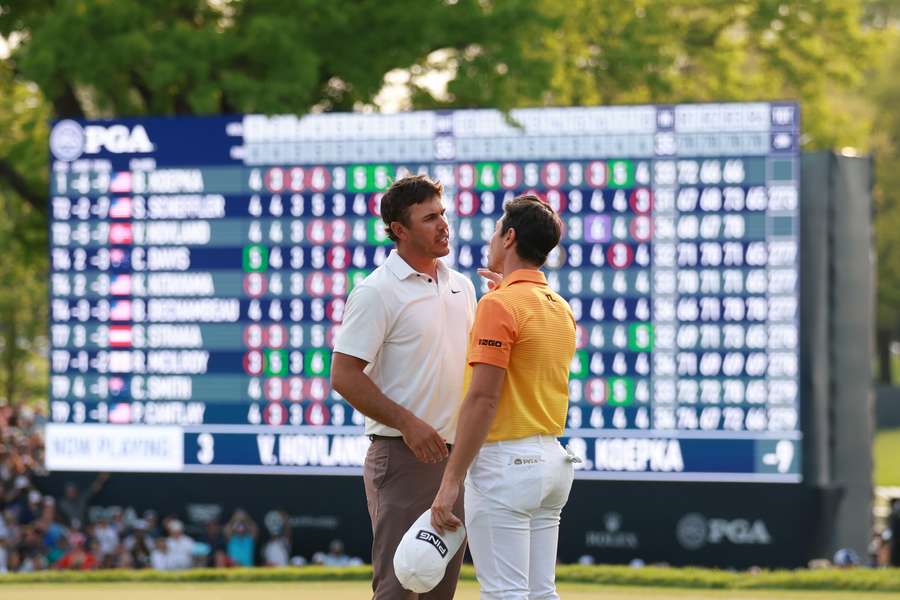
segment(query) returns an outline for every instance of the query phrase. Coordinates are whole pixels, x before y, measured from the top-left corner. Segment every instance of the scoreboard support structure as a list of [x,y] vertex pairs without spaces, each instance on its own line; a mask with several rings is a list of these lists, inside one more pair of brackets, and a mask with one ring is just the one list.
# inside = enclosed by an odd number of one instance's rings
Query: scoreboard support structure
[[871,536],[873,491],[874,391],[871,378],[874,341],[875,284],[871,194],[873,171],[872,159],[843,156],[832,152],[821,152],[802,156],[801,230],[803,262],[801,269],[801,329],[806,333],[802,338],[802,385],[807,399],[805,413],[807,483],[822,491],[826,521],[818,531],[820,554],[830,556],[839,548],[852,548],[865,557]]

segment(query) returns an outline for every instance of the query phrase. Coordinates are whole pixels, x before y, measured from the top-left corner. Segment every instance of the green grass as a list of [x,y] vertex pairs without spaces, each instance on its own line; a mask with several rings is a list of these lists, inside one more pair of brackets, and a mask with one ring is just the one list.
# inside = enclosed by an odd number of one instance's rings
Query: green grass
[[900,429],[890,429],[876,432],[874,451],[875,470],[874,477],[876,486],[900,486]]
[[[557,568],[557,581],[566,586],[587,586],[597,590],[611,586],[624,586],[689,590],[749,591],[754,590],[871,592],[900,592],[900,569],[770,571],[754,574],[695,568],[669,568],[651,567],[636,569],[620,566],[590,566],[562,565]],[[130,590],[165,588],[175,590],[210,585],[210,589],[221,590],[256,585],[285,586],[292,589],[306,589],[306,585],[343,584],[349,589],[365,590],[372,574],[369,567],[339,569],[316,567],[270,569],[203,569],[176,572],[140,571],[42,572],[0,576],[0,597],[7,600],[10,590],[26,586],[32,590],[44,589],[58,592],[64,587],[66,591],[107,585],[110,589],[129,590],[127,598],[132,598]],[[464,566],[462,578],[468,584],[474,582],[474,571],[471,566]],[[173,600],[165,591],[166,600]]]
[[[267,600],[301,600],[306,599],[353,600],[370,597],[370,588],[367,582],[304,582],[300,583],[197,583],[189,584],[131,583],[87,584],[67,587],[63,590],[56,586],[3,586],[2,600],[55,600],[62,598],[69,600],[156,600],[244,600],[248,598],[263,598]],[[874,592],[736,590],[702,590],[604,586],[566,583],[558,586],[561,597],[567,600],[657,600],[661,598],[670,598],[678,600],[886,600],[899,595]],[[479,596],[477,582],[462,581],[455,596],[455,600],[477,600]]]

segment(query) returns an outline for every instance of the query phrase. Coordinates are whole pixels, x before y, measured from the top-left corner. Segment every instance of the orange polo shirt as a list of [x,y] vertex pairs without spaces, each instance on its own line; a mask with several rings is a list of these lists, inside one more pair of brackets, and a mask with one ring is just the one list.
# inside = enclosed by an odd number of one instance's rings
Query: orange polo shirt
[[[575,351],[575,320],[569,304],[548,286],[544,274],[538,270],[520,269],[508,275],[494,291],[488,293],[479,301],[470,338],[468,365],[487,364],[506,369],[507,373],[496,415],[486,441],[491,442],[524,438],[534,435],[561,435],[564,429],[568,406],[568,380],[570,364]],[[471,370],[467,368],[465,386],[467,391],[470,382]]]

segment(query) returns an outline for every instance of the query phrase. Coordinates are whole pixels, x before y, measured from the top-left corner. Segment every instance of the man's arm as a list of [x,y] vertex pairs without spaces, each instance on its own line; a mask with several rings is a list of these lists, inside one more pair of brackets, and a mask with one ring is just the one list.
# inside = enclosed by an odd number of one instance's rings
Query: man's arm
[[331,386],[355,408],[366,416],[401,432],[405,442],[419,461],[432,463],[439,462],[447,457],[448,453],[445,442],[435,429],[417,417],[411,412],[385,396],[363,370],[368,363],[362,359],[336,351],[333,353],[331,371]]
[[441,486],[432,505],[432,525],[441,534],[445,528],[454,532],[462,523],[452,512],[461,485],[470,466],[486,438],[495,417],[507,370],[490,364],[474,364],[471,383],[460,412],[455,444],[443,476]]

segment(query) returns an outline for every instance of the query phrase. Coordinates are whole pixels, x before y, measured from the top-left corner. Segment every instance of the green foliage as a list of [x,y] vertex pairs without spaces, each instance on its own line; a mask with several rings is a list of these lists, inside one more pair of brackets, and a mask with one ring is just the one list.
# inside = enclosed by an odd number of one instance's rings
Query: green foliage
[[[412,108],[497,106],[505,109],[522,106],[774,99],[798,99],[802,105],[805,149],[851,146],[869,150],[873,119],[877,125],[878,179],[879,327],[897,337],[900,326],[900,180],[900,170],[892,167],[900,157],[898,59],[877,71],[900,16],[897,0],[682,0],[664,3],[657,0],[422,0],[355,0],[0,0],[0,35],[19,39],[8,58],[0,60],[0,201],[8,222],[0,228],[0,253],[22,259],[3,263],[3,281],[21,284],[0,291],[0,305],[17,307],[0,324],[5,345],[33,352],[40,340],[22,305],[44,312],[47,171],[46,128],[48,118],[260,112],[301,114],[313,110],[349,110],[372,105],[389,71],[406,70]],[[424,82],[436,70],[450,77],[446,95],[435,94]],[[2,364],[18,369],[21,357]]]
[[496,84],[497,65],[491,54],[471,53],[471,57],[458,56],[460,76],[450,83],[451,105],[484,105],[517,106],[763,100],[783,98],[801,100],[805,148],[817,149],[864,144],[867,124],[835,101],[833,92],[852,89],[862,81],[860,66],[871,58],[873,47],[861,24],[861,2],[842,0],[737,0],[725,3],[715,0],[683,0],[679,2],[658,2],[654,0],[573,0],[563,3],[547,0],[535,3],[544,23],[559,23],[558,27],[544,28],[525,36],[511,36],[506,42],[515,47],[510,54],[530,58],[522,64],[505,63],[506,76]]
[[[47,363],[43,357],[47,309],[46,267],[46,222],[42,213],[27,203],[9,186],[0,181],[0,403],[38,402],[46,397]],[[0,64],[0,132],[0,163],[13,164],[23,173],[21,185],[30,190],[37,188],[46,180],[46,152],[36,153],[35,149],[43,146],[47,133],[48,110],[35,86],[13,81],[5,65]]]
[[876,158],[875,231],[878,266],[878,327],[894,339],[900,338],[900,168],[900,97],[900,79],[896,75],[900,70],[900,28],[884,33],[886,59],[873,84],[876,111],[873,144]]
[[[756,573],[740,573],[709,569],[653,567],[638,569],[622,566],[597,566],[558,565],[556,579],[558,583],[571,583],[668,588],[739,590],[808,590],[900,592],[900,569],[890,569],[767,571]],[[313,567],[283,568],[200,569],[185,571],[120,570],[75,572],[48,571],[29,573],[9,574],[0,578],[0,588],[4,584],[18,585],[43,583],[50,584],[65,584],[126,582],[147,583],[185,583],[218,582],[227,583],[272,582],[365,581],[371,580],[371,569],[367,567],[341,568]],[[469,565],[465,565],[461,577],[465,580],[474,580],[474,569]]]
[[326,109],[352,109],[357,102],[369,102],[382,87],[384,74],[391,69],[408,67],[436,49],[490,41],[483,38],[500,34],[485,25],[485,13],[490,11],[477,1],[440,2],[364,1],[351,4],[321,0],[278,0],[205,2],[194,0],[96,0],[60,1],[2,0],[0,6],[6,18],[0,18],[0,34],[26,30],[29,38],[11,56],[20,75],[36,83],[55,107],[57,116],[161,114],[201,114],[239,112],[304,113],[317,104]]
[[900,448],[900,428],[891,430],[883,430],[876,432],[873,454],[874,460],[874,482],[876,486],[900,486]]

